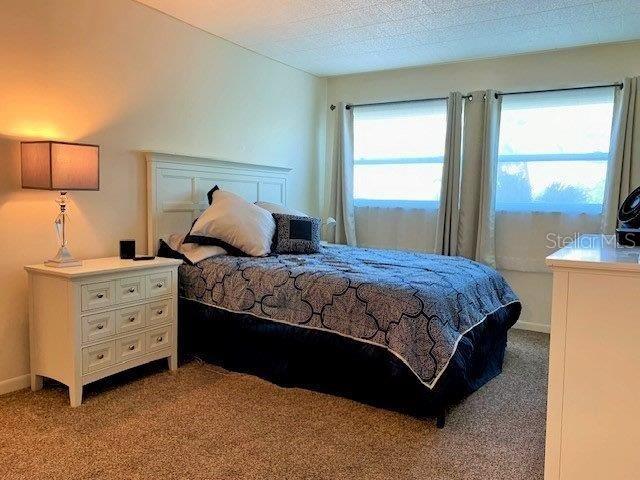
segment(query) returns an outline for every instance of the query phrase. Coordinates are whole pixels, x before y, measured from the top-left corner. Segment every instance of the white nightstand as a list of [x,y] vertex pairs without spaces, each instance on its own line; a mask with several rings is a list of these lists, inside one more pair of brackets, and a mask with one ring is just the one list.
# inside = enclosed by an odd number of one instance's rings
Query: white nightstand
[[169,368],[174,371],[177,367],[177,270],[182,260],[161,258],[145,261],[124,260],[113,258],[85,260],[81,266],[62,268],[48,267],[42,264],[25,266],[29,279],[29,309],[31,385],[33,391],[42,389],[42,378],[47,377],[60,381],[69,387],[70,401],[73,407],[81,404],[83,386],[112,374],[162,358],[168,358]]

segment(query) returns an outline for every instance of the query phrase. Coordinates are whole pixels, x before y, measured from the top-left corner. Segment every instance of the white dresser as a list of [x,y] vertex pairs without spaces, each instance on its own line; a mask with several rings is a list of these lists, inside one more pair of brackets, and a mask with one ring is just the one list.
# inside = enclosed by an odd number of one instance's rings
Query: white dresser
[[31,384],[33,391],[42,388],[42,377],[52,378],[68,386],[72,406],[81,405],[83,385],[132,367],[163,358],[168,358],[169,368],[174,371],[177,367],[177,270],[182,260],[161,258],[145,261],[122,260],[116,257],[86,260],[79,267],[57,268],[38,265],[25,266],[29,279],[29,309]]
[[548,257],[547,262],[553,272],[553,296],[545,466],[545,480],[628,480],[640,478],[640,248],[616,247],[613,237],[585,235],[569,246]]

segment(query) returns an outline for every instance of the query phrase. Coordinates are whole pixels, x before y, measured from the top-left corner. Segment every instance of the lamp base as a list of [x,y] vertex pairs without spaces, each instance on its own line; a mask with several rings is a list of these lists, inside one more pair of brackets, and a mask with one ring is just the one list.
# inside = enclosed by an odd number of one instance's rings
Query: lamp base
[[82,265],[82,261],[76,259],[71,255],[66,246],[61,246],[56,256],[52,259],[48,260],[44,262],[45,265],[51,267],[56,267],[60,268],[67,267],[80,266]]

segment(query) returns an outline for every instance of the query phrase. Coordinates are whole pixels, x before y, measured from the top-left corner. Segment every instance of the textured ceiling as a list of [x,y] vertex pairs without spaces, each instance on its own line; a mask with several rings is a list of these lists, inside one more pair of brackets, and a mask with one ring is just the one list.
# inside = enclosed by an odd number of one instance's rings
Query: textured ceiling
[[598,1],[576,0],[162,0],[137,0],[156,9],[223,38],[286,64],[317,75],[333,75],[506,55],[590,44],[640,39],[640,0],[616,0]]

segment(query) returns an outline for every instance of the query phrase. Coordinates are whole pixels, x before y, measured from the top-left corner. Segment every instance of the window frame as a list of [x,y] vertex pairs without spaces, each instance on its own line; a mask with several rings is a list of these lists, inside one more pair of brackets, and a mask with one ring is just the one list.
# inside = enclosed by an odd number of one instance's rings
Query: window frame
[[[504,202],[498,203],[496,199],[495,212],[518,213],[556,213],[601,215],[603,208],[603,204],[587,203],[555,203],[552,205],[542,202]],[[512,154],[498,155],[497,160],[498,167],[502,163],[552,162],[559,162],[602,161],[608,165],[610,154],[602,152],[593,152],[595,153],[531,154]]]
[[[383,208],[398,208],[436,210],[439,208],[440,200],[414,200],[392,199],[371,199],[354,196],[354,205],[358,207]],[[428,157],[421,157],[370,159],[354,159],[354,167],[357,165],[383,165],[436,164],[444,164],[444,156],[432,156]]]
[[[533,201],[525,202],[498,202],[496,197],[495,207],[495,212],[516,213],[549,213],[601,215],[604,207],[604,198],[602,203],[549,203]],[[510,163],[515,164],[520,163],[525,165],[531,162],[584,162],[588,161],[603,162],[605,166],[605,176],[607,175],[612,151],[606,152],[599,151],[575,153],[527,153],[519,154],[515,153],[503,154],[498,153],[496,161],[496,171],[502,163]],[[496,196],[497,192],[498,172],[496,178]],[[498,139],[499,145],[501,144],[501,138]],[[612,103],[616,98],[612,96]],[[535,93],[536,95],[540,95],[539,91]],[[502,123],[502,111],[501,113],[501,125]],[[538,108],[545,108],[544,105]],[[562,105],[569,106],[574,104]]]
[[[444,152],[440,155],[417,157],[380,157],[376,158],[372,157],[354,157],[353,162],[353,167],[354,183],[356,176],[355,170],[357,166],[390,166],[397,165],[401,166],[414,165],[440,165],[444,167]],[[433,210],[438,210],[440,203],[440,191],[436,200],[384,199],[378,199],[362,197],[357,197],[355,190],[353,199],[355,207],[411,208]],[[435,99],[431,100],[418,100],[407,102],[400,102],[404,105],[411,103],[421,104],[422,103],[442,103],[442,112],[444,115],[444,130],[443,147],[445,147],[446,141],[446,132],[448,120],[446,99]],[[353,131],[355,148],[355,139],[357,135],[357,122],[354,120],[354,127]],[[399,105],[390,102],[389,106],[391,111]],[[353,106],[354,109],[363,107]],[[382,105],[377,106],[379,109]],[[376,107],[375,103],[372,107]]]

